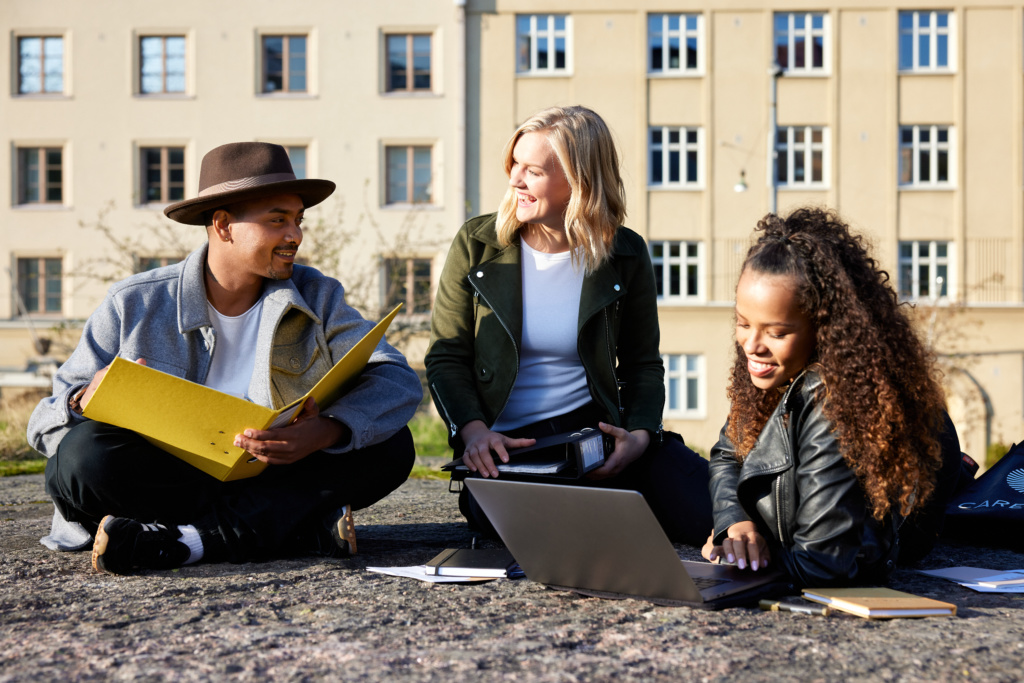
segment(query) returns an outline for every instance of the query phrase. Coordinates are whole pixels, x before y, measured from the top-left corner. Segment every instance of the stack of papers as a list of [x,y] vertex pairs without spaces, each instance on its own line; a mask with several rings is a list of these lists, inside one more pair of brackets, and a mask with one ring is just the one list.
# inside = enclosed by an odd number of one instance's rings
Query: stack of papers
[[416,566],[394,567],[366,567],[368,571],[389,575],[415,579],[430,583],[453,583],[478,582],[494,580],[497,577],[475,577],[455,576],[428,574],[426,565],[414,565]]
[[523,576],[522,571],[506,548],[482,549],[445,549],[426,564],[404,567],[367,567],[368,571],[415,579],[431,583],[446,582],[476,582],[502,578],[519,578]]
[[1010,593],[1024,593],[1024,569],[1019,569],[1001,572],[992,569],[973,567],[953,567],[939,570],[917,570],[922,574],[941,578],[952,581],[977,592]]

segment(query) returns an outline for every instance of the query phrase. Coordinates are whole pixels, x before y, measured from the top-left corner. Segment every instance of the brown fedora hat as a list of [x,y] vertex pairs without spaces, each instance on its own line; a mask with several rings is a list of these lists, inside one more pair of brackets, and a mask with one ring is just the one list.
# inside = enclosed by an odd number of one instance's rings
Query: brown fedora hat
[[198,196],[169,205],[164,210],[164,214],[176,222],[192,225],[205,225],[205,213],[236,203],[262,197],[284,194],[299,195],[306,208],[316,205],[332,194],[335,189],[334,182],[318,179],[296,179],[285,148],[276,144],[260,142],[240,142],[226,144],[213,149],[204,156],[201,167]]

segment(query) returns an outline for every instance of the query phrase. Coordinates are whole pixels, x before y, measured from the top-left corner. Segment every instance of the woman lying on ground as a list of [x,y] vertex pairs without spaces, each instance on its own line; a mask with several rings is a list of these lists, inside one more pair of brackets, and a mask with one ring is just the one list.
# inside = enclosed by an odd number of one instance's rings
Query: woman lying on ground
[[885,273],[834,212],[806,207],[783,219],[769,214],[756,226],[761,235],[746,257],[736,291],[736,358],[728,391],[731,404],[729,417],[709,460],[715,527],[702,552],[708,560],[724,559],[755,571],[773,565],[787,572],[797,584],[822,586],[884,581],[896,563],[918,560],[931,549],[940,528],[945,504],[961,476],[961,453],[931,358],[914,331]]
[[[671,538],[700,545],[711,522],[707,464],[676,436],[660,432],[665,390],[653,268],[644,239],[620,224],[625,216],[624,188],[618,171],[618,156],[609,130],[597,113],[582,107],[557,107],[538,112],[515,131],[505,148],[503,163],[510,185],[498,212],[469,220],[455,237],[441,276],[433,310],[431,343],[425,361],[429,386],[440,414],[449,424],[452,447],[474,473],[484,477],[498,477],[495,459],[508,462],[507,450],[533,444],[534,438],[598,426],[615,441],[604,465],[573,483],[640,490]],[[491,533],[491,525],[466,488],[460,495],[460,508],[473,527]]]

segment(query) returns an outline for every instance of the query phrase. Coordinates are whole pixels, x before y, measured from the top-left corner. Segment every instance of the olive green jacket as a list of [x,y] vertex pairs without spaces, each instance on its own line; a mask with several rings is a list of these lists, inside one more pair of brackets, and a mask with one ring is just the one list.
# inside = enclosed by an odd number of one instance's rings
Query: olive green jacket
[[[452,244],[439,283],[432,316],[431,341],[425,359],[428,382],[435,405],[448,426],[451,440],[462,426],[476,419],[492,426],[505,407],[517,377],[522,339],[522,291],[521,250],[518,238],[509,246],[500,246],[495,230],[496,214],[472,218],[460,230]],[[657,434],[660,430],[665,397],[664,370],[659,350],[660,335],[653,267],[643,238],[622,226],[616,232],[611,260],[584,278],[578,316],[578,352],[586,374],[591,397],[606,411],[606,421],[629,430],[645,429]]]

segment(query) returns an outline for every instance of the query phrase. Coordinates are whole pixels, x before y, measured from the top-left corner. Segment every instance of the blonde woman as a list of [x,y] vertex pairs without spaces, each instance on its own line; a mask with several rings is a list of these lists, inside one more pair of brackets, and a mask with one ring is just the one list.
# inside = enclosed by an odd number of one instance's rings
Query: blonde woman
[[[640,490],[673,540],[702,544],[711,518],[707,464],[676,435],[661,432],[665,391],[654,275],[646,244],[640,236],[623,226],[625,202],[616,149],[607,125],[595,112],[580,106],[550,108],[537,113],[516,130],[504,149],[504,168],[510,184],[498,212],[469,220],[454,239],[440,280],[433,313],[431,343],[426,356],[427,375],[434,402],[450,428],[450,444],[477,477],[498,477],[494,456],[507,462],[508,450],[533,444],[533,438],[598,425],[616,443],[605,464],[579,483]],[[465,489],[459,503],[471,526],[491,533],[490,523]]]

